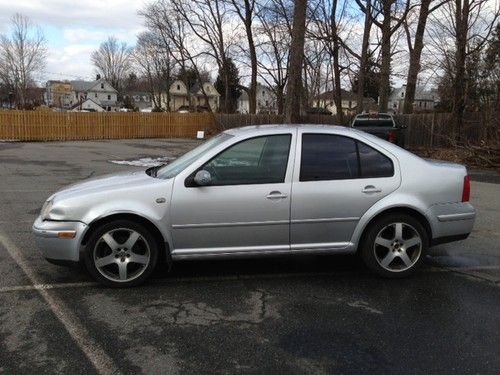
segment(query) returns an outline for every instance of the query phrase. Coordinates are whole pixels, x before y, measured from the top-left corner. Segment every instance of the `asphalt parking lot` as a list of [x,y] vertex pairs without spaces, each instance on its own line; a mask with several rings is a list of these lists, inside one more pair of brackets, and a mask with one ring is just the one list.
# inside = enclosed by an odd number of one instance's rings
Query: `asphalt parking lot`
[[96,285],[83,270],[50,265],[37,253],[30,227],[45,200],[53,191],[87,177],[141,167],[126,164],[148,163],[150,159],[174,157],[195,146],[196,140],[122,140],[117,141],[25,143],[0,142],[0,342],[0,373],[136,373],[159,374],[224,373],[441,373],[500,374],[500,184],[472,181],[472,202],[479,212],[475,230],[467,240],[434,248],[420,273],[406,280],[386,280],[375,277],[354,257],[321,256],[224,261],[185,262],[176,264],[169,275],[159,268],[152,281],[141,287],[124,290],[107,289]]

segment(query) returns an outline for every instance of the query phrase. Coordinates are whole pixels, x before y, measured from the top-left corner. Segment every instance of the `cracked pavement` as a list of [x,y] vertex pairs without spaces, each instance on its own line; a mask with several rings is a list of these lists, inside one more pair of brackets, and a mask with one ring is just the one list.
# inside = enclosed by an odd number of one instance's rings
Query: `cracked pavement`
[[[95,284],[83,270],[56,266],[46,262],[37,251],[30,228],[44,201],[51,193],[63,186],[90,176],[140,168],[111,163],[110,160],[137,160],[143,158],[175,157],[197,145],[193,140],[141,140],[84,142],[0,143],[0,234],[4,239],[0,244],[0,373],[121,373],[128,374],[261,373],[313,374],[365,372],[386,373],[498,373],[500,369],[500,283],[500,200],[500,184],[472,182],[472,202],[478,210],[477,226],[468,240],[434,248],[421,271],[409,280],[386,280],[377,278],[365,269],[356,257],[332,255],[210,261],[186,261],[175,264],[170,275],[160,266],[150,283],[141,287],[124,290],[106,289]],[[6,248],[11,243],[40,283],[35,287]]]

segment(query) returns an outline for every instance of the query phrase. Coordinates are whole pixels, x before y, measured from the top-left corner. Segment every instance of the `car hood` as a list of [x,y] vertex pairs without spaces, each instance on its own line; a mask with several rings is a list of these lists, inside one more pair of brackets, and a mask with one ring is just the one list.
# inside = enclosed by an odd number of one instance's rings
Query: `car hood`
[[82,181],[65,187],[57,192],[51,197],[56,201],[66,198],[73,197],[80,195],[89,195],[99,193],[107,193],[111,191],[126,190],[137,188],[142,188],[146,185],[158,183],[159,180],[152,177],[145,173],[145,171],[132,171],[128,172],[125,172],[100,176]]
[[165,215],[166,201],[171,195],[173,179],[167,180],[151,177],[143,171],[128,172],[103,176],[87,180],[68,186],[57,192],[49,198],[51,202],[46,214],[48,219],[62,221],[67,220],[89,223],[98,217],[103,217],[113,213],[135,213],[152,220],[160,220]]

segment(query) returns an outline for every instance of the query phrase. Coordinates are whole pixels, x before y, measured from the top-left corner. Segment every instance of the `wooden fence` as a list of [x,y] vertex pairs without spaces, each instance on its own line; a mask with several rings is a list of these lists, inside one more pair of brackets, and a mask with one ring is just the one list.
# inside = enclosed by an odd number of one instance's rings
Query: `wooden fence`
[[[250,125],[269,124],[280,124],[284,122],[284,115],[256,115],[193,113],[186,114],[174,113],[158,113],[114,112],[90,113],[30,111],[0,111],[0,140],[38,141],[116,139],[127,138],[194,138],[199,129],[211,133],[231,128]],[[431,113],[427,114],[397,115],[396,122],[407,125],[406,136],[406,145],[411,148],[422,147],[449,146],[455,138],[455,128],[450,113]],[[463,138],[473,144],[478,144],[483,140],[500,140],[500,113],[469,113],[465,115],[461,133]],[[351,117],[344,117],[344,123],[340,124],[336,116],[307,115],[302,118],[302,123],[310,123],[336,125],[349,125]]]
[[197,130],[208,130],[214,128],[214,120],[213,115],[202,113],[185,114],[175,113],[104,112],[98,113],[83,113],[67,112],[63,113],[43,111],[0,111],[0,139],[27,141],[83,140],[134,138],[195,138]]

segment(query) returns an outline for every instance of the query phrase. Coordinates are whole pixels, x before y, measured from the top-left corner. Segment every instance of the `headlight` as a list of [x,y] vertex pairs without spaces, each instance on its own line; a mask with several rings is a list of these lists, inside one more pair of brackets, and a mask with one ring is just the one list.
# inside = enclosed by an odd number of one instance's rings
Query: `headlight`
[[47,220],[51,209],[53,204],[53,201],[51,200],[47,200],[44,204],[41,210],[40,215],[42,219],[43,220]]

